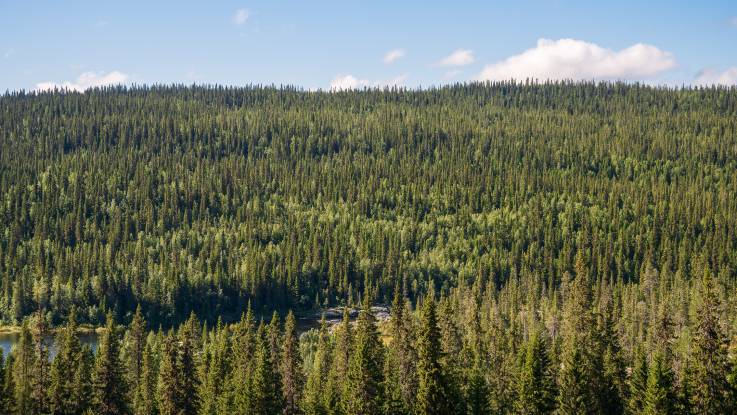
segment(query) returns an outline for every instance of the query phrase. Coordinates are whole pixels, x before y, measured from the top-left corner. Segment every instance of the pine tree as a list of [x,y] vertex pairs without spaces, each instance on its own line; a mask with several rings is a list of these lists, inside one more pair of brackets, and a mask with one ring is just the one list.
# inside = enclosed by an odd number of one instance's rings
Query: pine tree
[[305,380],[302,368],[302,361],[299,349],[299,342],[296,332],[296,321],[293,313],[290,311],[287,316],[281,356],[281,371],[282,389],[285,415],[290,415],[302,413],[300,407]]
[[556,386],[552,372],[551,363],[548,355],[547,346],[543,334],[538,330],[534,330],[526,346],[523,363],[519,373],[517,393],[516,411],[521,414],[545,414],[552,413],[555,408]]
[[441,347],[440,332],[438,327],[435,301],[430,295],[424,302],[422,310],[421,321],[417,339],[417,352],[418,356],[417,369],[419,381],[415,413],[420,414],[440,414],[451,413],[454,409],[449,401],[448,388],[441,364]]
[[346,414],[365,415],[380,413],[383,401],[383,346],[380,341],[375,319],[370,306],[370,295],[365,292],[363,304],[357,323],[354,345],[350,358],[347,376],[346,397]]
[[94,369],[93,382],[93,398],[94,412],[101,415],[121,415],[130,413],[128,402],[128,386],[124,368],[120,355],[120,342],[117,328],[110,312],[107,318],[105,330],[100,338]]
[[673,389],[673,381],[671,372],[665,359],[662,352],[656,352],[654,355],[648,371],[647,386],[644,398],[644,408],[643,413],[647,415],[662,415],[675,413],[675,397]]
[[697,314],[697,323],[695,331],[693,356],[694,384],[692,400],[692,409],[695,414],[705,414],[728,413],[732,410],[731,393],[727,380],[729,370],[727,354],[727,341],[719,325],[719,301],[714,291],[713,282],[708,270],[702,280],[701,291],[701,302]]

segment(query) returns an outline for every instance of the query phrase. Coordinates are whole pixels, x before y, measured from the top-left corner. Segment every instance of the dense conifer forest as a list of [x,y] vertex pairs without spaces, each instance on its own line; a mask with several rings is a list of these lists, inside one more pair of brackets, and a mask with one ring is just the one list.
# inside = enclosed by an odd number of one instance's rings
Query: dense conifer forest
[[[306,91],[290,87],[146,86],[35,93],[11,92],[0,99],[0,323],[19,330],[19,341],[0,366],[0,414],[543,414],[724,414],[737,412],[737,88],[659,88],[625,83],[465,84],[418,90]],[[303,332],[298,319],[333,306],[345,310],[343,321]],[[103,327],[96,352],[79,342],[80,324]],[[378,321],[371,305],[389,305],[390,319]],[[353,322],[348,307],[361,309]]]

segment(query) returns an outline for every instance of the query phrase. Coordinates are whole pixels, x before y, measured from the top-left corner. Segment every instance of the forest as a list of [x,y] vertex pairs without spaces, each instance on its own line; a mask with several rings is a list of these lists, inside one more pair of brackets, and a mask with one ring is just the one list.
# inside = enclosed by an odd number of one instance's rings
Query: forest
[[[634,83],[592,82],[487,82],[408,90],[403,88],[326,91],[259,85],[244,87],[164,85],[5,93],[0,99],[0,325],[19,334],[18,342],[0,366],[0,414],[547,414],[724,414],[737,412],[737,87],[653,87]],[[303,331],[298,318],[334,307],[345,311],[342,321]],[[81,325],[100,329],[100,343],[94,351],[78,339]],[[390,319],[378,321],[371,305],[389,306]]]

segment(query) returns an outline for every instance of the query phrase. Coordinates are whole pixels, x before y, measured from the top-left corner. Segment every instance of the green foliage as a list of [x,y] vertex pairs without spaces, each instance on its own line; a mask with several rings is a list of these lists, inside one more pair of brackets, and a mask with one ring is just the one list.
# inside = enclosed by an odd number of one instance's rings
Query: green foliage
[[[502,82],[413,90],[314,92],[291,88],[166,86],[98,89],[85,92],[5,93],[0,103],[0,323],[20,325],[17,343],[4,364],[0,411],[16,415],[36,412],[168,414],[172,413],[235,414],[299,412],[327,414],[436,412],[457,413],[571,413],[733,413],[736,399],[734,345],[737,332],[737,132],[737,88],[665,88],[617,83],[572,83],[518,84]],[[79,342],[72,325],[102,325],[107,313],[128,326],[124,337],[108,318],[96,356]],[[344,321],[301,336],[300,318],[334,305],[344,306]],[[41,327],[28,322],[33,319],[57,329],[58,353],[49,363]],[[368,303],[386,305],[395,296],[389,321],[376,320]],[[426,311],[437,286],[437,322],[429,325]],[[357,322],[350,321],[354,297],[364,305]],[[255,321],[275,313],[266,329]],[[283,328],[278,315],[294,309]]]
[[93,412],[102,415],[124,415],[130,413],[127,377],[120,353],[121,346],[117,327],[111,314],[108,314],[105,330],[100,339],[95,361],[93,377]]
[[555,409],[556,387],[552,364],[548,356],[547,344],[543,334],[536,329],[533,333],[524,350],[524,360],[518,376],[518,398],[515,408],[518,414],[550,414]]
[[419,380],[417,399],[415,407],[415,414],[445,414],[451,412],[453,403],[450,399],[447,378],[441,366],[441,338],[437,320],[435,300],[430,296],[424,302],[422,311],[420,327],[418,332],[417,349],[418,360],[417,365],[417,372]]
[[285,325],[280,367],[281,375],[284,410],[284,415],[293,415],[301,413],[301,407],[302,395],[305,383],[301,356],[299,352],[299,343],[296,331],[296,320],[294,314],[290,311],[287,316]]
[[368,292],[364,297],[363,304],[356,326],[355,338],[348,365],[346,389],[344,397],[345,413],[359,415],[367,415],[379,413],[383,405],[383,372],[384,350],[377,330],[375,317],[371,309],[370,296]]
[[644,407],[643,414],[652,415],[662,415],[675,413],[675,398],[673,388],[673,381],[670,369],[665,361],[662,353],[656,353],[653,357],[652,362],[648,370],[647,387],[644,397]]

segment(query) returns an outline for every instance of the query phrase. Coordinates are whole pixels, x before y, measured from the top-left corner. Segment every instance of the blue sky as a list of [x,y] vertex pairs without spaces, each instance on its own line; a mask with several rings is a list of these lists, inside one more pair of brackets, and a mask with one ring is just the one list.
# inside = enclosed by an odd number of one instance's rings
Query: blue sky
[[113,1],[0,1],[0,91],[43,88],[59,85],[77,89],[113,83],[145,83],[292,84],[307,88],[343,88],[392,85],[414,87],[483,79],[620,79],[672,85],[707,83],[737,84],[737,1],[514,1],[502,2],[462,1],[444,2],[418,1],[227,1],[217,2]]

